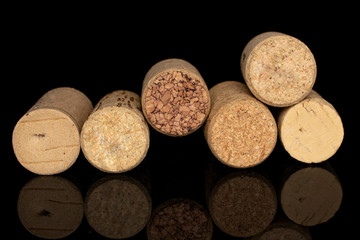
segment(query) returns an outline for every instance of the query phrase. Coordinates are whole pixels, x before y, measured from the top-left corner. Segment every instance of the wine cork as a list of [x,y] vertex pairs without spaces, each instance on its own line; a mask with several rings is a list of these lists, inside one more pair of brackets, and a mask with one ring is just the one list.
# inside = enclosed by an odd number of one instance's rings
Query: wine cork
[[116,173],[128,171],[140,164],[146,155],[149,147],[149,130],[146,122],[142,114],[140,104],[140,97],[135,93],[123,90],[119,90],[108,94],[100,100],[87,120],[84,124],[81,134],[81,148],[87,160],[94,166],[102,171],[107,172]]
[[148,190],[139,182],[132,177],[120,176],[112,176],[110,177],[105,177],[95,182],[90,188],[85,199],[85,216],[90,226],[99,234],[105,237],[115,239],[122,239],[134,236],[142,230],[146,225],[150,217],[152,208],[152,202]]
[[213,230],[212,222],[210,216],[203,206],[193,200],[180,198],[176,198],[167,201],[163,203],[155,209],[147,226],[147,237],[149,240],[166,239],[178,240],[182,239],[203,240],[209,240],[212,238]]
[[38,237],[48,239],[59,239],[68,236],[76,230],[80,226],[83,216],[83,201],[82,196],[78,188],[68,180],[64,178],[56,176],[40,176],[29,181],[21,190],[18,198],[17,207],[19,219],[24,227],[32,234]]
[[339,148],[342,142],[344,135],[344,131],[341,119],[333,106],[313,90],[304,100],[290,107],[283,109],[280,113],[278,120],[279,137],[286,151],[294,158],[302,162],[309,163],[318,163],[326,160],[333,156]]
[[21,165],[33,173],[44,175],[56,174],[64,171],[71,167],[78,157],[80,150],[80,132],[83,124],[93,108],[89,99],[81,92],[72,88],[63,87],[51,90],[41,97],[36,103],[17,123],[13,131],[12,141],[15,154]]
[[212,152],[218,160],[229,166],[239,168],[245,168],[254,166],[264,161],[270,154],[274,148],[277,140],[277,128],[275,120],[268,108],[252,96],[245,84],[234,81],[226,81],[216,85],[210,89],[212,104],[211,111],[204,128],[205,137]]
[[210,107],[210,96],[205,82],[196,68],[188,62],[180,59],[169,59],[158,62],[147,72],[143,83],[142,94],[142,104],[144,116],[152,127],[161,133],[171,136],[185,136],[197,130],[204,122],[209,113]]
[[309,48],[302,42],[294,37],[278,32],[267,32],[258,35],[249,41],[242,53],[241,68],[242,74],[251,92],[261,101],[269,105],[280,107],[290,106],[304,99],[310,92],[315,82],[317,70],[315,59]]
[[260,174],[253,172],[245,172],[241,171],[239,172],[231,173],[220,180],[211,191],[208,198],[208,207],[213,220],[219,229],[228,234],[235,237],[248,237],[253,236],[265,230],[273,220],[277,210],[277,200],[276,193],[270,181]]
[[334,216],[341,204],[343,193],[341,185],[337,177],[329,168],[319,167],[302,167],[292,171],[286,179],[280,191],[280,202],[283,210],[287,217],[294,222],[306,226],[312,226],[326,222]]

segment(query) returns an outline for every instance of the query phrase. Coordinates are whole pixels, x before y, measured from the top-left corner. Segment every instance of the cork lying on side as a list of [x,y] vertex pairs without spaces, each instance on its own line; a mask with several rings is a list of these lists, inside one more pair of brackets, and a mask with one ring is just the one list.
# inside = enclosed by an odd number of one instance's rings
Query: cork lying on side
[[258,35],[249,41],[243,51],[241,61],[241,71],[246,83],[253,94],[261,101],[269,105],[280,107],[290,106],[304,99],[310,92],[315,82],[317,70],[315,59],[309,48],[301,41],[291,36],[277,32],[267,32]]
[[13,148],[16,156],[21,165],[30,171],[39,174],[45,175],[56,174],[64,171],[71,167],[78,157],[80,150],[80,132],[83,124],[93,108],[89,99],[81,92],[72,88],[63,87],[53,89],[44,94],[28,112],[19,120],[14,129],[12,138]]
[[197,130],[204,122],[209,113],[210,107],[210,96],[206,84],[198,71],[192,64],[180,59],[167,59],[156,64],[149,70],[144,79],[142,93],[142,104],[144,116],[152,127],[162,133],[171,136],[185,136]]
[[81,134],[81,148],[87,160],[94,166],[102,171],[116,173],[128,171],[139,165],[146,155],[149,147],[149,131],[148,126],[142,114],[140,104],[140,97],[135,93],[123,90],[117,90],[103,97],[95,107],[94,110],[84,124]]
[[204,131],[207,142],[212,152],[218,160],[231,167],[244,168],[255,166],[265,160],[274,149],[277,139],[277,128],[275,120],[267,107],[252,96],[245,84],[234,81],[227,81],[215,85],[210,91],[212,102],[211,112],[205,125]]

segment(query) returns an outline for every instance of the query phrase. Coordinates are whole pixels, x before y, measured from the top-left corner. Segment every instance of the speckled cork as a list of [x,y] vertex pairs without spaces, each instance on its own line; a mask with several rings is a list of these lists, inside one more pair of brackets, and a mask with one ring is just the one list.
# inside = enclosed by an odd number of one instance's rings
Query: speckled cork
[[38,237],[46,239],[59,239],[68,236],[75,231],[81,224],[83,216],[83,201],[82,196],[78,188],[68,180],[64,178],[56,176],[40,176],[29,181],[20,191],[17,204],[17,210],[19,218],[24,227],[32,234]]
[[141,111],[140,98],[136,93],[124,90],[119,90],[108,94],[101,99],[96,106],[85,123],[81,132],[81,148],[87,160],[94,166],[104,172],[118,173],[128,171],[140,164],[145,157],[149,147],[150,138],[148,126]]
[[269,105],[279,107],[283,107],[292,105],[304,99],[310,92],[315,82],[317,70],[315,59],[309,48],[302,42],[296,38],[279,32],[266,32],[258,35],[249,41],[243,51],[241,59],[241,71],[246,83],[253,94],[261,101]]
[[153,128],[161,133],[171,136],[185,136],[197,130],[205,121],[210,109],[210,97],[207,86],[199,72],[193,65],[186,61],[181,59],[168,59],[155,63],[147,73],[143,82],[142,94],[141,98],[143,111],[145,117],[149,123]]
[[117,176],[105,177],[95,182],[90,188],[86,196],[84,209],[86,218],[89,224],[96,232],[105,237],[113,239],[124,239],[134,236],[142,230],[146,225],[150,217],[152,208],[152,202],[148,190],[139,182],[132,177],[122,176]]
[[343,140],[344,134],[343,124],[339,115],[333,106],[313,90],[304,100],[290,107],[281,110],[278,120],[279,137],[286,151],[294,158],[302,162],[309,163],[318,163],[326,160],[333,156],[339,148]]
[[275,147],[277,139],[277,128],[275,120],[268,108],[254,97],[250,92],[245,84],[234,81],[226,81],[216,85],[210,89],[212,104],[211,111],[205,125],[204,131],[206,140],[212,152],[219,161],[229,166],[239,168],[245,168],[254,166],[262,162],[268,157]]
[[75,89],[66,87],[52,89],[44,94],[36,103],[17,123],[13,131],[12,139],[13,147],[16,156],[21,165],[33,173],[44,175],[56,174],[64,171],[71,167],[78,157],[80,150],[80,132],[83,124],[93,108],[90,100],[81,92]]

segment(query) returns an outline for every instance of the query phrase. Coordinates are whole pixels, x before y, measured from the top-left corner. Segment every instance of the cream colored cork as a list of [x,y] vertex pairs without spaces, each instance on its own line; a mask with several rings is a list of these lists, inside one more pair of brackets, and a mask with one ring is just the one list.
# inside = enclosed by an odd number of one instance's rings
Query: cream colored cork
[[196,68],[188,62],[181,59],[168,59],[156,63],[147,73],[143,82],[142,94],[141,98],[144,116],[152,127],[156,130],[164,134],[171,136],[185,136],[197,130],[205,121],[209,113],[210,107],[210,96],[205,82]]
[[140,164],[146,155],[149,147],[149,131],[148,126],[142,114],[140,104],[140,97],[135,93],[124,90],[118,90],[104,96],[95,107],[93,111],[84,125],[81,134],[81,148],[87,160],[95,167],[105,172],[118,173],[128,171]]
[[310,92],[315,82],[317,70],[314,57],[309,48],[301,41],[291,36],[277,32],[266,32],[258,35],[249,41],[242,53],[241,64],[241,71],[246,83],[253,94],[261,101],[269,105],[280,107],[290,106],[304,99]]
[[263,104],[253,97],[245,84],[234,81],[226,81],[216,85],[210,89],[212,104],[211,111],[204,128],[205,137],[212,152],[219,161],[229,166],[239,168],[245,168],[254,166],[264,161],[274,149],[277,139],[277,128],[275,120],[268,108]]
[[302,162],[309,163],[318,163],[326,160],[335,154],[343,141],[344,131],[341,119],[333,106],[314,91],[310,91],[312,92],[303,100],[293,106],[283,109],[280,113],[278,120],[278,126],[280,139],[286,151],[294,158]]
[[51,90],[41,97],[33,107],[19,120],[14,129],[12,138],[13,148],[16,156],[21,165],[33,173],[44,175],[56,174],[64,171],[71,167],[78,157],[80,150],[80,135],[81,127],[93,108],[89,99],[81,92],[72,88],[63,87]]

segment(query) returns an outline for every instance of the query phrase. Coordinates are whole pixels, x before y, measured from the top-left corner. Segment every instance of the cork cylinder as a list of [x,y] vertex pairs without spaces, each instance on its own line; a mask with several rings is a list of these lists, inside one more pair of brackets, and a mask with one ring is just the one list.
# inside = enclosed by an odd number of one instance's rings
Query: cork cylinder
[[42,96],[36,103],[17,123],[13,131],[12,141],[15,154],[21,165],[33,173],[44,175],[56,174],[64,171],[71,167],[78,157],[80,150],[80,132],[83,124],[93,108],[89,99],[81,92],[75,89],[66,87],[52,89]]
[[279,107],[283,107],[292,105],[304,99],[310,92],[315,82],[317,70],[316,63],[313,55],[309,48],[302,42],[294,37],[278,32],[266,32],[256,36],[248,42],[243,51],[241,59],[241,71],[246,83],[253,94],[261,101],[269,105]]
[[277,128],[275,120],[268,108],[254,97],[250,92],[245,84],[234,81],[226,81],[216,85],[210,89],[212,103],[211,112],[205,125],[204,131],[206,140],[212,152],[219,161],[229,166],[237,168],[245,168],[254,166],[264,161],[274,149],[277,139]]
[[81,148],[87,160],[94,166],[102,171],[112,173],[118,173],[128,171],[140,164],[146,155],[149,147],[149,131],[148,126],[141,112],[140,97],[135,93],[124,90],[119,90],[108,94],[99,101],[85,123],[81,132]]
[[151,240],[168,239],[176,240],[178,239],[207,240],[212,239],[213,227],[210,215],[205,208],[194,200],[182,198],[176,198],[167,201],[161,204],[155,209],[147,226],[147,239]]
[[143,82],[142,94],[141,98],[144,116],[153,128],[161,133],[171,136],[185,136],[197,130],[204,122],[209,113],[210,107],[210,96],[205,82],[197,69],[190,63],[181,59],[168,59],[156,63],[147,73]]
[[279,137],[286,151],[294,158],[302,162],[309,163],[318,163],[327,160],[337,152],[343,140],[344,135],[344,131],[341,119],[334,107],[313,90],[304,100],[290,107],[281,110],[278,120]]

